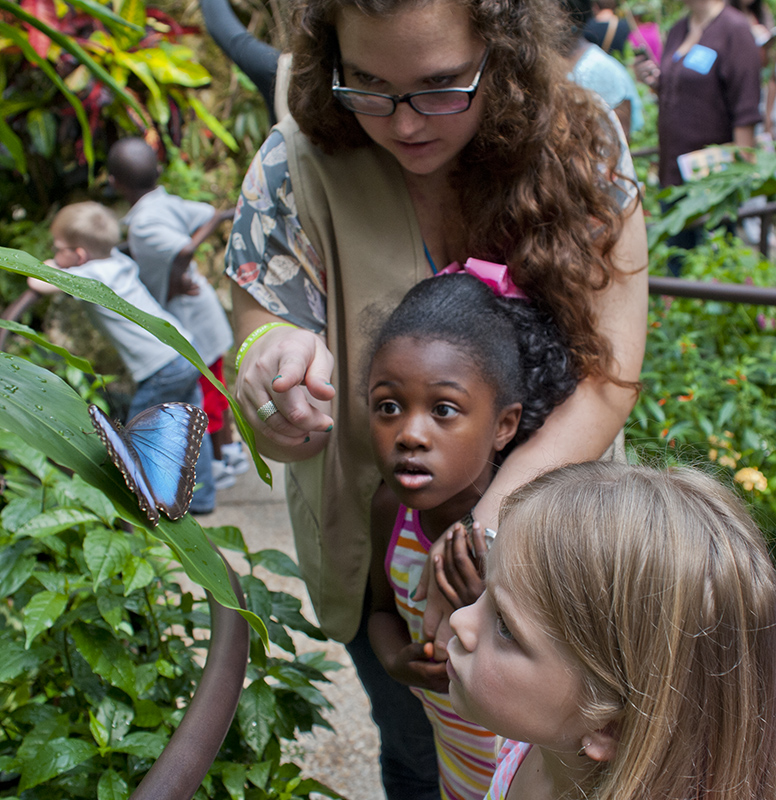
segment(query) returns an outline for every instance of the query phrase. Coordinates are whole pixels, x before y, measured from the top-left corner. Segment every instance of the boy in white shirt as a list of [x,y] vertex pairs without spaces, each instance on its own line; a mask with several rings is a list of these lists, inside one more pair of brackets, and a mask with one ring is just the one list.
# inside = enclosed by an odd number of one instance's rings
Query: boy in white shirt
[[[176,317],[164,310],[140,280],[137,263],[116,249],[120,235],[119,222],[109,209],[96,202],[81,202],[64,207],[54,217],[51,226],[55,257],[45,263],[76,275],[101,282],[130,304],[171,323],[191,342],[192,337]],[[84,302],[85,309],[90,319],[112,342],[137,385],[127,415],[128,420],[146,408],[165,402],[186,402],[202,407],[202,395],[199,383],[200,373],[191,363],[144,328],[111,310],[90,302]],[[212,475],[212,445],[208,437],[204,437],[196,469],[196,481],[202,486],[195,491],[190,509],[194,513],[210,513],[215,507],[215,488]],[[60,289],[39,279],[30,277],[27,281],[30,288],[42,295],[56,294]]]

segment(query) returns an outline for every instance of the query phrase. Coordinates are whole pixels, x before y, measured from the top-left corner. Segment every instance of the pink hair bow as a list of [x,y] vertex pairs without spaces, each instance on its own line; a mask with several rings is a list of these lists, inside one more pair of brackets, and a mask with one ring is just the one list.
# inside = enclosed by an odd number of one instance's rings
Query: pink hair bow
[[513,281],[509,275],[508,268],[505,264],[499,264],[470,257],[461,268],[460,262],[453,262],[436,274],[441,275],[455,274],[462,271],[475,277],[491,288],[496,295],[509,298],[528,300],[527,296]]

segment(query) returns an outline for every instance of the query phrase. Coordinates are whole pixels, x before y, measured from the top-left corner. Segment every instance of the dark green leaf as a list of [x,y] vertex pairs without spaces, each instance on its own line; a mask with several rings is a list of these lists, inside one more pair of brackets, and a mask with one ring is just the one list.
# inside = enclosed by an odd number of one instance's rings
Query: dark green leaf
[[21,540],[14,543],[10,546],[3,549],[3,557],[0,561],[0,598],[7,598],[23,585],[34,571],[36,563],[35,559],[23,556],[32,543],[28,540]]
[[75,767],[97,754],[98,750],[91,742],[68,738],[52,739],[46,747],[38,749],[34,759],[24,760],[22,764],[19,789],[23,792]]
[[232,800],[244,800],[245,796],[245,787],[247,772],[247,768],[244,764],[228,763],[223,766],[221,774],[222,781],[231,799]]
[[129,787],[125,780],[117,773],[114,770],[108,769],[99,778],[97,789],[97,800],[126,800],[129,796]]
[[102,527],[89,532],[85,538],[83,545],[84,558],[93,578],[95,588],[99,586],[102,582],[120,573],[124,568],[131,554],[126,534],[122,532],[113,532]]
[[113,744],[113,751],[127,753],[141,758],[152,759],[157,759],[166,745],[169,738],[162,733],[152,732],[134,732],[129,734]]
[[50,628],[59,618],[65,610],[68,600],[67,595],[47,591],[43,591],[33,596],[24,608],[24,627],[26,635],[26,646],[29,647],[32,642],[41,632]]
[[107,632],[93,626],[86,628],[82,626],[76,625],[71,627],[71,634],[78,650],[95,674],[99,675],[112,685],[123,690],[133,699],[137,697],[136,682],[136,667],[120,642]]
[[265,549],[252,554],[252,560],[254,564],[257,564],[280,576],[288,577],[301,578],[298,566],[287,554],[275,549]]
[[249,746],[260,758],[272,735],[275,715],[275,695],[267,684],[262,681],[253,681],[242,693],[238,707],[237,714],[243,734]]
[[53,652],[51,648],[35,645],[28,650],[18,641],[10,641],[2,638],[2,650],[3,656],[0,660],[0,683],[9,682],[26,672],[30,673],[37,669]]
[[74,508],[57,508],[37,515],[16,530],[17,535],[35,538],[40,538],[52,535],[87,522],[96,522],[100,519],[90,512]]

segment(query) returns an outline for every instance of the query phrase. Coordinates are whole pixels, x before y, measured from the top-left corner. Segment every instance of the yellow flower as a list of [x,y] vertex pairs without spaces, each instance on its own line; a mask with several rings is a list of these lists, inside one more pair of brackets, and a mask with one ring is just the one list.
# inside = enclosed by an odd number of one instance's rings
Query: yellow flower
[[708,454],[708,456],[709,460],[713,462],[716,461],[718,454],[718,450],[716,449],[711,449]]
[[768,487],[768,482],[766,478],[760,471],[755,468],[742,468],[735,474],[734,479],[738,482],[748,491],[755,489],[758,491],[765,491]]
[[729,455],[724,455],[719,458],[719,465],[729,467],[733,469],[737,466],[737,461]]

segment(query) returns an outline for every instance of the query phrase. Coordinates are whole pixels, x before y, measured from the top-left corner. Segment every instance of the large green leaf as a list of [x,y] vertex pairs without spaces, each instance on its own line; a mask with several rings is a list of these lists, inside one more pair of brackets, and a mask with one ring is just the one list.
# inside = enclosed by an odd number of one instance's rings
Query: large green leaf
[[259,474],[265,482],[271,485],[271,473],[256,449],[253,433],[239,406],[223,384],[215,378],[191,344],[169,323],[136,308],[119,297],[107,287],[97,281],[69,275],[66,270],[55,269],[42,263],[30,255],[21,251],[0,247],[0,267],[17,273],[40,278],[76,297],[96,303],[138,323],[185,357],[204,374],[227,399],[243,439],[250,449]]
[[112,685],[121,689],[134,699],[138,697],[136,666],[122,644],[114,635],[93,626],[88,628],[75,625],[70,630],[75,646],[94,672]]
[[67,604],[67,595],[48,591],[43,591],[34,595],[24,608],[24,626],[26,634],[26,647],[28,648],[37,635],[53,626],[54,624],[64,612]]
[[227,607],[237,609],[266,641],[266,629],[261,620],[253,614],[240,609],[233,591],[223,562],[211,546],[199,524],[189,515],[173,523],[163,517],[156,529],[151,527],[147,518],[139,509],[135,496],[126,486],[120,473],[107,459],[106,451],[94,432],[85,402],[63,381],[53,374],[21,358],[0,353],[0,427],[14,432],[31,446],[41,451],[52,460],[78,474],[82,480],[103,492],[113,503],[119,516],[132,525],[146,528],[151,534],[169,545],[191,579],[211,592],[217,601]]
[[75,767],[98,753],[98,749],[92,744],[82,740],[70,738],[58,738],[50,741],[47,748],[41,748],[36,754],[34,759],[24,760],[18,789],[22,792],[63,773]]
[[12,332],[23,336],[38,345],[47,349],[63,358],[67,363],[83,372],[90,374],[96,374],[94,368],[88,360],[71,354],[67,349],[52,343],[45,337],[30,327],[14,321],[0,319],[0,328],[4,328]]
[[129,787],[125,780],[117,773],[113,769],[108,769],[100,776],[97,789],[97,800],[124,800],[129,794]]
[[275,717],[276,695],[265,681],[253,681],[242,693],[238,705],[237,714],[248,745],[260,757],[272,735],[272,721]]
[[101,583],[122,571],[131,554],[130,547],[125,536],[119,535],[103,528],[99,528],[89,532],[85,537],[83,546],[84,558],[93,578],[95,588]]

